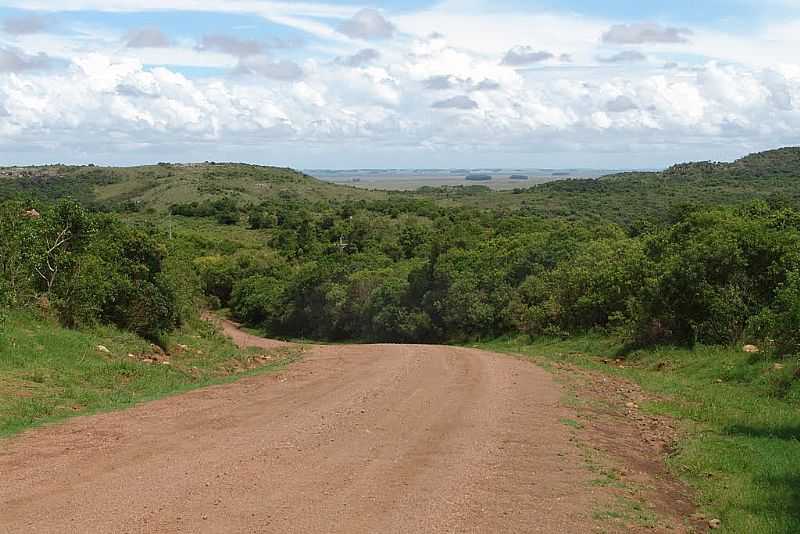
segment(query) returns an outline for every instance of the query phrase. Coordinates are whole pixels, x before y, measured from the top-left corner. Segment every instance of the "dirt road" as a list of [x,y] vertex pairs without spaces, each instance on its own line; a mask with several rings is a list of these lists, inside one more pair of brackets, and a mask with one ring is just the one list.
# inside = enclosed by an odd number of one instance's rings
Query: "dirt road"
[[[594,497],[579,451],[562,419],[571,415],[560,403],[562,392],[549,374],[530,363],[475,350],[424,346],[373,345],[311,348],[302,361],[280,375],[256,377],[146,404],[126,411],[74,419],[65,424],[39,429],[0,444],[0,532],[154,533],[167,532],[274,533],[446,533],[589,532]],[[241,344],[262,343],[226,324]]]

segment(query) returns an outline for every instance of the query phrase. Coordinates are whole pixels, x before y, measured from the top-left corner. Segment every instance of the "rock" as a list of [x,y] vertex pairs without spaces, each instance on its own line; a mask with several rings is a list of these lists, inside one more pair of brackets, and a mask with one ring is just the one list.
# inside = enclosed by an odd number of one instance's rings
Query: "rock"
[[37,210],[33,209],[28,209],[23,212],[23,217],[36,220],[41,218],[40,214]]
[[717,529],[721,528],[721,521],[718,519],[713,519],[708,522],[709,527],[712,529]]
[[639,408],[637,404],[633,402],[628,402],[627,404],[626,402],[626,407],[630,409],[637,409]]
[[164,365],[170,365],[172,364],[168,361],[162,361],[161,364]]
[[746,345],[741,349],[746,353],[758,353],[761,351],[760,350],[757,346],[753,345]]
[[135,360],[136,356],[133,353],[129,353],[126,355],[130,358],[134,358]]
[[780,363],[775,363],[773,366],[773,370],[778,371],[785,369],[785,365]]
[[96,347],[99,352],[107,354],[111,354],[111,351],[106,347],[102,345],[99,345]]

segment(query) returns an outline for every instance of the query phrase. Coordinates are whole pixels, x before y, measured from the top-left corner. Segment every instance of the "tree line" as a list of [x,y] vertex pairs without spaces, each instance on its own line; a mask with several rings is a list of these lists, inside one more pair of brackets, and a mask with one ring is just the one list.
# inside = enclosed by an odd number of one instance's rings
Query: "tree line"
[[188,234],[176,237],[175,246],[165,247],[166,237],[151,226],[131,226],[112,214],[89,212],[73,201],[41,202],[6,201],[0,204],[0,306],[37,306],[50,310],[64,325],[77,327],[98,322],[116,325],[155,341],[178,325],[200,295],[210,307],[227,307],[235,317],[276,337],[401,342],[456,342],[510,335],[566,337],[594,330],[617,336],[634,346],[658,344],[727,344],[751,339],[781,354],[800,354],[800,212],[784,204],[756,201],[746,206],[672,209],[669,218],[627,228],[604,220],[578,221],[542,217],[520,211],[444,206],[424,197],[397,196],[383,200],[309,202],[299,198],[278,199],[256,205],[242,205],[233,198],[172,207],[176,217],[213,217],[219,224],[214,231],[222,238],[230,225],[245,224],[264,239],[258,251],[229,248],[221,254],[212,241]]
[[659,344],[725,344],[747,339],[762,342],[783,355],[800,351],[800,212],[760,201],[747,206],[673,210],[670,220],[627,229],[609,222],[573,222],[508,211],[458,207],[446,208],[424,199],[404,198],[391,201],[332,202],[270,202],[241,209],[253,229],[267,229],[269,238],[261,254],[204,255],[193,260],[203,289],[214,306],[229,307],[237,318],[277,336],[321,339],[414,342],[450,342],[522,333],[534,336],[567,336],[598,329],[622,337],[633,345]]

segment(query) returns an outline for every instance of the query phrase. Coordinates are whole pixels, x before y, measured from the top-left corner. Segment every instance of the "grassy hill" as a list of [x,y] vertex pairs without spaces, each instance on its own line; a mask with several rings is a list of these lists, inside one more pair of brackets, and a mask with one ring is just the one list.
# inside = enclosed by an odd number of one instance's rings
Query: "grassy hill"
[[235,196],[243,203],[256,203],[274,198],[287,197],[319,200],[375,197],[379,194],[327,183],[291,169],[231,163],[163,164],[121,168],[89,166],[53,166],[0,169],[0,199],[22,194],[46,199],[54,199],[69,196],[85,204],[104,210],[121,210],[135,206],[163,211],[175,203],[201,202],[226,196]]
[[671,212],[687,205],[743,204],[758,198],[785,205],[800,206],[800,148],[794,147],[752,154],[731,163],[701,162],[677,164],[661,172],[635,172],[610,175],[595,179],[566,179],[509,191],[494,191],[479,185],[420,188],[416,193],[372,191],[325,182],[291,169],[231,163],[169,164],[124,168],[55,165],[42,167],[0,168],[0,199],[22,194],[47,199],[69,196],[103,211],[166,210],[171,204],[198,202],[232,196],[244,205],[279,199],[312,201],[397,199],[412,197],[432,199],[442,206],[464,206],[493,209],[509,209],[540,216],[582,220],[610,220],[630,227],[642,220],[666,220]]
[[594,219],[612,220],[630,226],[642,219],[664,220],[672,210],[687,205],[743,204],[758,199],[800,207],[800,148],[783,148],[750,155],[731,163],[696,162],[675,165],[662,172],[635,172],[610,175],[595,179],[568,179],[551,182],[524,189],[500,192],[463,188],[448,188],[430,189],[422,194],[446,203],[460,204],[479,207],[520,209],[525,212],[546,217],[560,217],[577,220]]

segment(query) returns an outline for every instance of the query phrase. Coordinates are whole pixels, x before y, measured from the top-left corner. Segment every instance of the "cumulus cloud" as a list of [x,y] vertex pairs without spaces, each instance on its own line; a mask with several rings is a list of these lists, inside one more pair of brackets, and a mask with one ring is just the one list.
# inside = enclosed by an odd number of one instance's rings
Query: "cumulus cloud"
[[475,85],[471,88],[476,91],[496,91],[502,88],[501,84],[493,80],[485,79]]
[[602,42],[609,44],[627,44],[664,43],[686,43],[693,32],[687,28],[667,27],[652,23],[640,23],[636,24],[627,24],[615,25],[602,35]]
[[41,53],[34,55],[28,54],[18,48],[5,46],[0,46],[0,72],[5,72],[18,73],[28,71],[41,70],[49,68],[52,64],[52,60],[47,54]]
[[609,56],[598,57],[598,61],[605,63],[626,63],[645,61],[648,58],[642,53],[635,50],[625,50]]
[[284,81],[296,81],[303,78],[303,71],[300,66],[291,61],[283,60],[273,60],[264,55],[253,56],[249,55],[241,59],[236,69],[236,73],[243,74],[256,75],[272,79]]
[[120,83],[115,89],[116,94],[124,97],[141,98],[158,98],[158,95],[135,85]]
[[196,47],[197,50],[204,51],[214,51],[238,57],[246,57],[263,53],[266,47],[264,43],[253,40],[242,40],[234,37],[222,35],[204,35]]
[[37,15],[24,15],[17,17],[10,17],[3,20],[2,25],[3,32],[14,35],[22,35],[39,33],[45,31],[48,25],[48,21],[45,17]]
[[164,48],[172,46],[172,41],[158,28],[151,27],[132,30],[125,36],[125,43],[128,48]]
[[638,107],[630,97],[624,95],[620,95],[612,100],[608,101],[605,107],[606,111],[614,113],[621,113],[638,109]]
[[460,95],[434,102],[431,107],[435,109],[449,109],[470,110],[477,109],[479,106],[477,102],[468,96]]
[[459,88],[477,92],[484,91],[488,92],[501,90],[502,85],[496,81],[486,78],[478,82],[475,81],[471,78],[462,78],[451,75],[435,75],[425,79],[421,82],[424,89],[431,91],[445,91]]
[[[479,144],[486,149],[530,154],[531,146],[549,150],[628,150],[631,145],[641,150],[701,142],[727,147],[766,138],[775,144],[789,142],[800,129],[800,67],[781,67],[759,70],[741,66],[710,63],[688,70],[644,72],[634,77],[594,77],[595,69],[585,75],[529,78],[484,56],[441,47],[424,55],[408,56],[386,69],[376,64],[357,69],[344,69],[332,62],[307,65],[305,69],[260,55],[241,58],[243,76],[188,78],[166,68],[147,68],[138,62],[95,55],[77,58],[71,67],[35,73],[15,65],[13,74],[0,72],[0,133],[0,152],[12,152],[21,144],[60,154],[94,154],[104,146],[107,153],[128,154],[130,144],[159,146],[175,142],[187,147],[237,147],[231,158],[255,158],[252,148],[278,138],[295,149],[299,159],[310,144],[330,147],[330,155],[339,153],[356,144],[416,151],[421,148],[457,152]],[[434,76],[447,76],[463,94],[434,100],[422,82]],[[261,76],[293,83],[265,83]],[[472,93],[483,86],[487,93]]]
[[455,83],[451,76],[443,75],[439,75],[430,77],[423,81],[423,85],[426,89],[431,90],[446,90],[455,87]]
[[383,16],[379,11],[370,8],[366,8],[359,11],[351,18],[343,22],[339,27],[339,31],[349,37],[356,39],[372,40],[379,39],[387,39],[393,37],[396,29],[394,25],[386,19]]
[[342,65],[350,67],[360,67],[378,60],[381,56],[380,51],[370,48],[363,49],[350,56],[338,57],[336,58],[335,62]]
[[542,50],[537,51],[529,46],[516,46],[508,51],[502,60],[502,64],[512,66],[523,66],[537,63],[555,58],[554,54],[550,52]]

